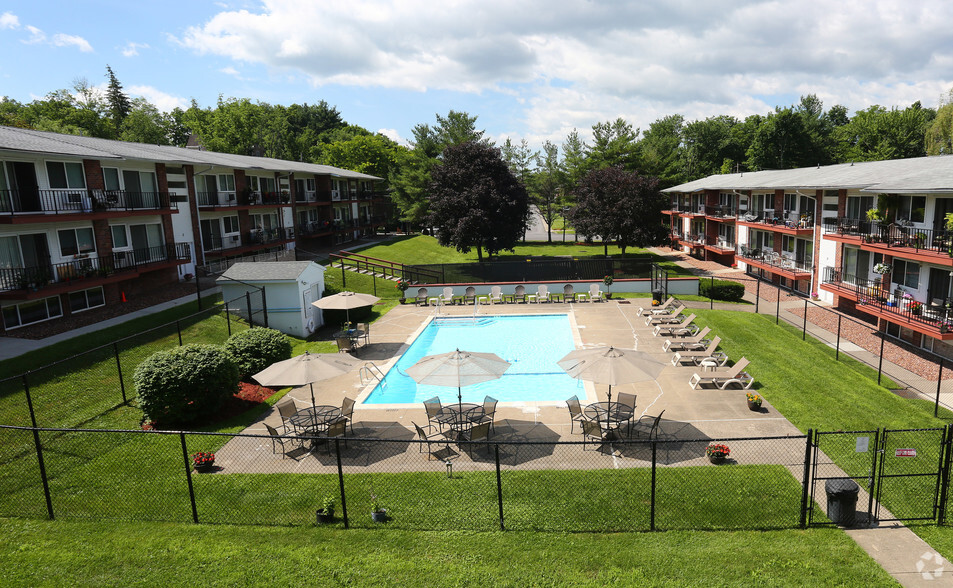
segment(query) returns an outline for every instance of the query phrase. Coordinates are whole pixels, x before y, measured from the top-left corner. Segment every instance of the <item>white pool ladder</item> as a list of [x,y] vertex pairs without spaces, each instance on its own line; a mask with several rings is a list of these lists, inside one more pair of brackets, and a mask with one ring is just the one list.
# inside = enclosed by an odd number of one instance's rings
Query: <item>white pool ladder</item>
[[386,386],[383,373],[377,365],[370,361],[366,361],[362,366],[359,371],[362,387],[375,380],[380,383],[382,387]]

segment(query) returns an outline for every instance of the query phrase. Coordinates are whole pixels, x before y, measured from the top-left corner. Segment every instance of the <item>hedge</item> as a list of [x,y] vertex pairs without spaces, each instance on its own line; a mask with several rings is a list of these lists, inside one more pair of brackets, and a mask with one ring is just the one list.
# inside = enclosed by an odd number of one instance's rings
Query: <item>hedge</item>
[[745,288],[743,284],[737,282],[725,280],[714,280],[702,278],[699,281],[699,295],[717,300],[733,302],[741,301],[745,292]]

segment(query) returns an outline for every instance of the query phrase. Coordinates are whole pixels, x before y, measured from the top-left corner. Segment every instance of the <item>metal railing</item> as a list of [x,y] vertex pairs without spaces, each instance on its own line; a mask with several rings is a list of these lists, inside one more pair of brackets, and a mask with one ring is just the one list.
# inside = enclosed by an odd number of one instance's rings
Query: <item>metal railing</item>
[[290,228],[279,227],[272,229],[253,229],[249,231],[248,236],[249,243],[255,244],[270,243],[280,241],[290,240],[294,238],[294,229]]
[[803,258],[791,257],[775,251],[758,249],[745,245],[740,245],[738,252],[739,257],[784,270],[802,273],[811,273],[813,270],[813,258]]
[[846,217],[825,218],[823,225],[826,232],[844,235],[860,237],[865,243],[874,244],[881,244],[887,247],[903,247],[913,249],[917,251],[925,250],[953,256],[953,232],[946,230],[937,230],[918,227],[904,222],[884,223],[877,221],[854,219]]
[[118,190],[89,190],[85,189],[63,190],[14,190],[0,190],[0,214],[34,213],[39,214],[47,213],[68,214],[89,213],[103,211],[154,210],[171,210],[169,192],[142,192]]
[[135,272],[150,264],[174,261],[187,260],[191,258],[190,245],[186,243],[177,243],[125,251],[116,251],[107,256],[79,254],[71,261],[39,266],[0,269],[0,290],[38,290],[56,284],[83,279],[98,278],[105,278],[115,274]]
[[704,211],[707,216],[726,218],[734,218],[737,213],[735,207],[727,205],[704,205]]
[[888,284],[883,284],[881,279],[866,279],[842,272],[839,268],[824,267],[822,282],[835,285],[842,290],[846,290],[855,297],[858,307],[864,307],[884,315],[891,315],[890,320],[900,320],[932,327],[944,332],[953,328],[953,311],[945,304],[937,306],[913,300],[909,294],[905,295],[899,288],[891,292]]

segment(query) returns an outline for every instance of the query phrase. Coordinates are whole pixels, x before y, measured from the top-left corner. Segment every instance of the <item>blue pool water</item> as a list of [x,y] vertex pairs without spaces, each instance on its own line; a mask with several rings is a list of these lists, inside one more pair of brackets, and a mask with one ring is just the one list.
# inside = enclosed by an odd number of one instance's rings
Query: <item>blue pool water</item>
[[583,383],[567,375],[556,362],[575,348],[570,322],[567,315],[536,315],[528,316],[437,318],[428,325],[362,404],[413,404],[437,396],[445,403],[457,400],[457,388],[420,385],[404,373],[406,369],[425,356],[454,351],[458,348],[467,351],[494,353],[512,364],[501,378],[462,388],[463,402],[481,402],[487,394],[503,402],[526,401],[562,401],[571,396],[583,393]]

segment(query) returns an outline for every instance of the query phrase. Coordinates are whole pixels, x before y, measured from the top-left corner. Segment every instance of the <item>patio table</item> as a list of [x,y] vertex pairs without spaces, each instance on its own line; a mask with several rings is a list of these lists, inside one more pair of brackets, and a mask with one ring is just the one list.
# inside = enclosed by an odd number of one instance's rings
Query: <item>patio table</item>
[[446,426],[455,433],[458,439],[476,423],[482,419],[485,413],[482,405],[474,403],[451,403],[443,406],[434,419]]
[[341,416],[341,408],[337,406],[325,405],[312,406],[301,410],[289,418],[289,422],[298,430],[310,433],[316,433],[326,430],[330,424]]
[[628,421],[633,417],[634,411],[633,407],[617,402],[597,402],[589,405],[584,409],[584,414],[591,419],[609,426],[608,428],[616,429],[624,423]]
[[331,336],[335,339],[340,338],[347,338],[351,340],[352,344],[361,339],[364,335],[364,331],[361,329],[350,329],[348,330],[341,330],[336,332]]

